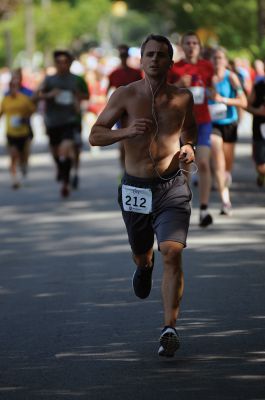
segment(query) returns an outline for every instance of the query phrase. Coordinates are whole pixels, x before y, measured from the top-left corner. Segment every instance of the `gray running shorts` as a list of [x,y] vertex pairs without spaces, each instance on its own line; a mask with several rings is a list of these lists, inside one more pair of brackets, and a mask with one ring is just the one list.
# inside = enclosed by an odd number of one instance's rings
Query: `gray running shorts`
[[[130,176],[125,173],[118,190],[118,201],[121,208],[128,235],[129,242],[131,246],[133,253],[138,255],[146,253],[154,245],[154,235],[156,236],[159,248],[160,243],[164,241],[172,241],[181,243],[186,248],[186,241],[189,225],[191,210],[190,203],[192,196],[191,191],[187,182],[185,175],[179,173],[176,177],[172,173],[173,178],[168,177],[166,181],[159,178],[149,179]],[[128,211],[124,211],[122,203],[122,184],[144,188],[150,188],[152,192],[152,212],[149,214],[144,214]]]

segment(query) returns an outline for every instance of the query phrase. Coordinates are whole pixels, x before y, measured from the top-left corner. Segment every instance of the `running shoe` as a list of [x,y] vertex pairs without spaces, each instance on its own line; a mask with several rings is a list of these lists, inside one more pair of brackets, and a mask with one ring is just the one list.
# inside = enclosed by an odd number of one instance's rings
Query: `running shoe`
[[167,357],[173,357],[180,346],[180,341],[179,336],[175,328],[167,326],[165,326],[161,333],[160,340],[159,338],[160,346],[158,352],[159,357],[160,356]]
[[71,181],[72,187],[73,189],[77,189],[79,185],[79,179],[78,175],[74,175],[72,179],[72,183]]
[[144,299],[148,297],[151,291],[152,285],[152,275],[154,263],[154,254],[153,252],[152,262],[152,266],[141,267],[137,267],[134,273],[132,282],[134,291],[136,296],[142,299]]
[[232,207],[231,203],[227,203],[226,205],[224,202],[224,205],[223,203],[220,211],[220,215],[222,215],[231,216],[232,214]]
[[20,186],[20,182],[14,182],[12,185],[12,189],[16,190],[19,189],[21,185]]
[[63,198],[67,198],[69,196],[70,192],[68,185],[63,185],[61,189],[61,195]]
[[265,175],[258,173],[256,182],[258,187],[263,187],[265,184]]
[[202,227],[206,227],[213,223],[213,221],[212,217],[207,210],[200,210],[199,226]]

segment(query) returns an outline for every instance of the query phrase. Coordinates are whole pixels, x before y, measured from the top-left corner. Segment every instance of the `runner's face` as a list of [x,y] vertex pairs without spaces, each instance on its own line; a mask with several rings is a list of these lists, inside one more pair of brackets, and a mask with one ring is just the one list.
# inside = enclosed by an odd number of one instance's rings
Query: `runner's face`
[[213,60],[213,61],[215,68],[222,67],[224,67],[224,69],[227,65],[227,59],[225,55],[222,51],[217,51],[214,53]]
[[143,55],[141,59],[141,64],[145,73],[151,77],[162,76],[166,74],[172,64],[172,61],[169,56],[168,47],[164,42],[158,42],[154,40],[151,40],[146,44]]
[[71,64],[71,63],[67,56],[66,58],[64,55],[60,55],[62,56],[58,56],[55,60],[55,63],[58,73],[65,73],[69,71]]
[[187,59],[198,59],[200,54],[200,44],[198,38],[195,36],[186,36],[183,40],[182,47],[184,52]]

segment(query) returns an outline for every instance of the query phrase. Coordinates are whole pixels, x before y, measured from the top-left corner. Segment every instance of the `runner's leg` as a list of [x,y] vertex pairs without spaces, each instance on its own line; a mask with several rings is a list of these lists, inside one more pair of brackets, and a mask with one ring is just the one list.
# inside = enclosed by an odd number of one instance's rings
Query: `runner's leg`
[[229,191],[229,188],[225,184],[226,175],[225,174],[225,158],[223,148],[223,140],[221,136],[214,134],[212,134],[211,138],[211,142],[212,160],[218,189],[221,199],[223,206],[231,206]]
[[160,243],[160,247],[161,253],[163,257],[163,262],[164,266],[162,284],[162,294],[164,310],[164,325],[167,326],[175,327],[177,319],[179,315],[179,310],[181,299],[183,294],[184,286],[184,281],[182,267],[182,256],[183,244],[175,242],[169,241],[164,242]]

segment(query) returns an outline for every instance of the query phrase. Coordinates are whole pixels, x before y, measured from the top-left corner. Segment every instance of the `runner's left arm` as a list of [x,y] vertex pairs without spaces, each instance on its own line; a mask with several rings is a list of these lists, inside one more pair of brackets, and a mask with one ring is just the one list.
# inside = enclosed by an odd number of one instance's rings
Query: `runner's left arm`
[[195,148],[197,141],[197,126],[194,115],[193,110],[194,103],[192,94],[189,91],[187,95],[188,96],[186,112],[185,115],[181,131],[181,146],[179,158],[186,163],[190,163],[195,160]]

